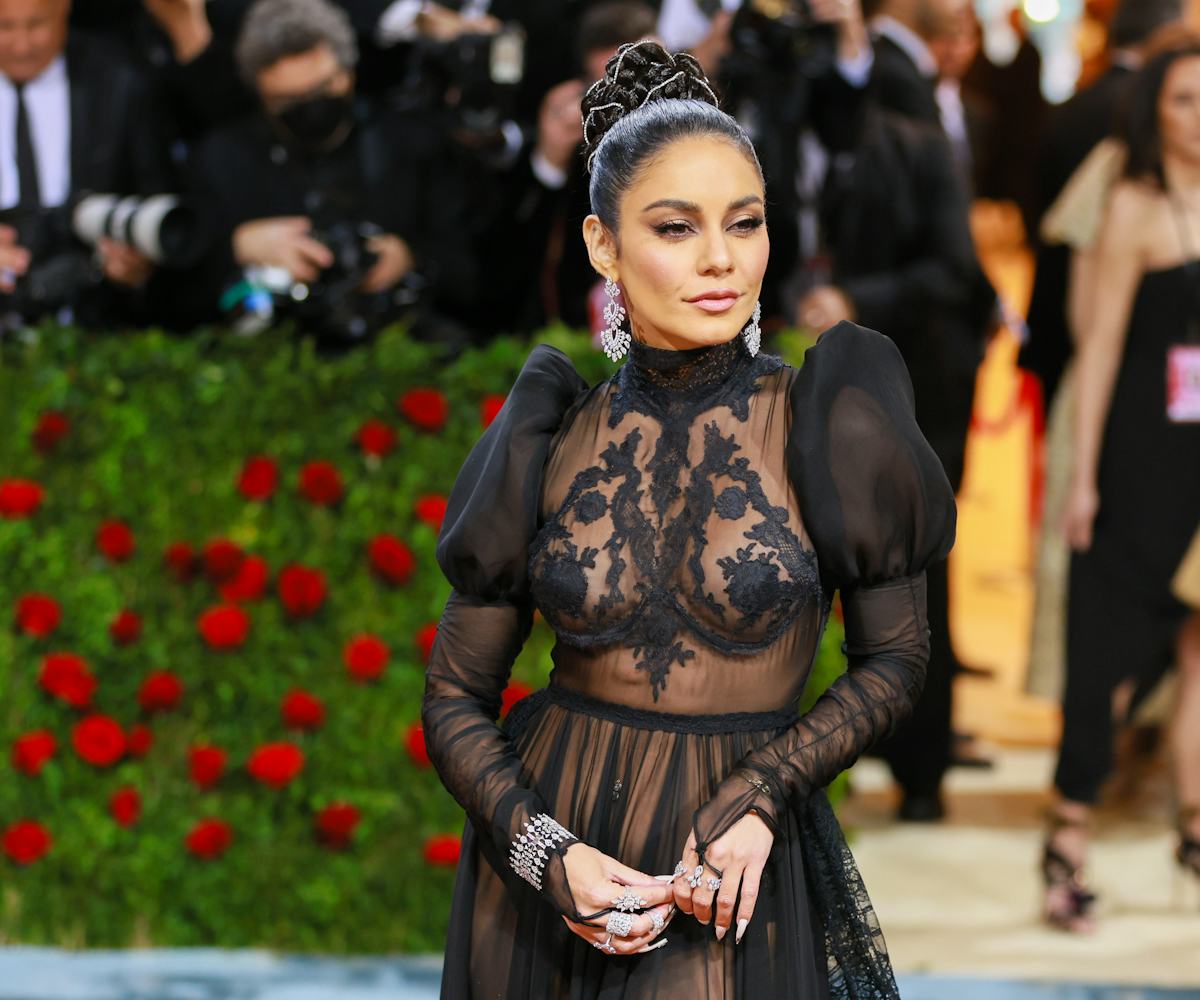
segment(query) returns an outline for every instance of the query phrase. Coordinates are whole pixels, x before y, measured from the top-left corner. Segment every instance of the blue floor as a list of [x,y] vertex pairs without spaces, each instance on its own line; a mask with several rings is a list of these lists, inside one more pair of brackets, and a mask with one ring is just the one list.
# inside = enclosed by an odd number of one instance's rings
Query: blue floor
[[[0,948],[0,1000],[335,1000],[436,1000],[441,960],[437,957],[330,959],[283,956],[257,951],[186,950],[69,952],[35,948]],[[988,982],[974,979],[910,976],[900,979],[903,1000],[1200,1000],[1200,988],[1171,990],[1042,983]]]

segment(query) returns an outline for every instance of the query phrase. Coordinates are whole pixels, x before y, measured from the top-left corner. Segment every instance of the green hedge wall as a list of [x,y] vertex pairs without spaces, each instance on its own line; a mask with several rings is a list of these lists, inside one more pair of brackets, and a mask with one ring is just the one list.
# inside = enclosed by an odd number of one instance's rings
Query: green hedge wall
[[[437,951],[442,944],[462,815],[423,757],[418,723],[424,654],[450,588],[433,559],[440,504],[469,448],[509,387],[534,342],[506,338],[448,361],[438,348],[393,330],[354,353],[328,360],[284,329],[249,340],[207,332],[185,340],[150,331],[103,337],[51,326],[0,347],[0,616],[0,808],[0,940],[72,946],[185,945],[259,946],[318,952]],[[514,672],[513,696],[545,682],[553,636],[540,620]],[[564,349],[591,383],[613,370],[580,333],[555,328],[536,337]],[[412,572],[390,581],[371,565],[370,545],[382,533],[412,555]],[[840,631],[830,628],[810,697],[841,668]],[[804,342],[787,335],[771,346],[798,364]],[[312,580],[297,565],[323,576],[324,598],[313,602]]]

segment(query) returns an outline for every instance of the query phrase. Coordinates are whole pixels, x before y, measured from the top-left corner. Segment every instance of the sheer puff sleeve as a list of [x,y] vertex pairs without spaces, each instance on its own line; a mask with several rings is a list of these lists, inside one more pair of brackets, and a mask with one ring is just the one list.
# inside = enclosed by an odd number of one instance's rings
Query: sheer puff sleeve
[[447,789],[466,811],[486,857],[501,875],[517,873],[562,913],[576,916],[561,857],[574,838],[553,819],[540,795],[530,785],[508,735],[496,724],[511,669],[531,630],[533,609],[527,586],[527,548],[536,530],[541,480],[550,444],[571,403],[588,387],[564,353],[545,344],[533,348],[501,409],[472,448],[453,485],[436,548],[436,560],[452,586],[427,664],[422,720],[429,756]]
[[890,338],[845,321],[824,334],[808,352],[790,390],[791,424],[787,448],[787,465],[817,557],[826,594],[838,587],[842,595],[848,668],[793,727],[743,758],[693,818],[700,853],[752,809],[777,833],[780,815],[790,805],[799,807],[910,714],[923,688],[929,651],[924,567],[945,558],[954,544],[956,517],[954,496],[942,466],[915,422],[913,389],[904,361]]

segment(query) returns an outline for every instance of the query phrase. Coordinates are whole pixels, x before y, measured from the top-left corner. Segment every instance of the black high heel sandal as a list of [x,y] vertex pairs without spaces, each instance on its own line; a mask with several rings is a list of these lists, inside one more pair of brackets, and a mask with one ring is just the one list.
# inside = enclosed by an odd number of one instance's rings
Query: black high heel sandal
[[1092,912],[1098,897],[1087,886],[1083,878],[1084,867],[1073,863],[1053,845],[1055,833],[1066,828],[1081,828],[1087,825],[1084,821],[1067,818],[1052,810],[1048,815],[1049,828],[1044,841],[1041,862],[1041,872],[1046,892],[1043,904],[1043,918],[1050,926],[1072,933],[1088,932],[1093,928]]
[[1179,866],[1200,879],[1200,840],[1192,836],[1189,832],[1189,825],[1200,813],[1200,806],[1187,806],[1180,809],[1177,816],[1177,822],[1179,838],[1175,856]]

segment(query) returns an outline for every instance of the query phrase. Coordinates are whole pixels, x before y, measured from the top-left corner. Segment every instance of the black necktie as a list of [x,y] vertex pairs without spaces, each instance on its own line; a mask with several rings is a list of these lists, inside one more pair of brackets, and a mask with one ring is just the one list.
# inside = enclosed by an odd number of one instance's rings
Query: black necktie
[[24,97],[24,84],[15,84],[16,102],[16,162],[19,181],[19,194],[18,207],[32,209],[41,208],[40,184],[37,169],[37,162]]

